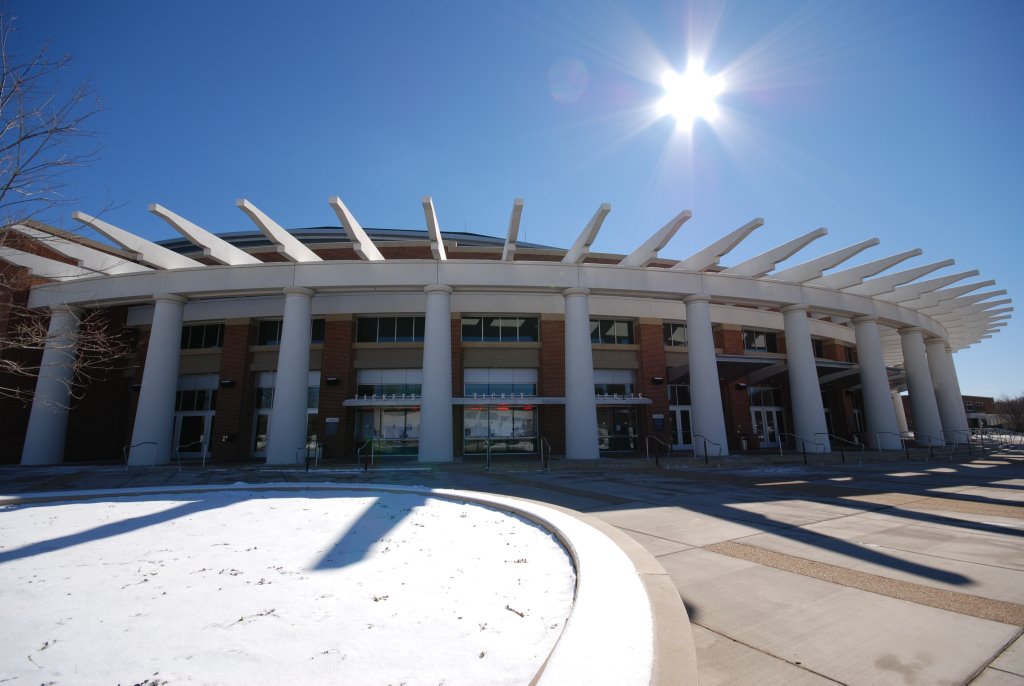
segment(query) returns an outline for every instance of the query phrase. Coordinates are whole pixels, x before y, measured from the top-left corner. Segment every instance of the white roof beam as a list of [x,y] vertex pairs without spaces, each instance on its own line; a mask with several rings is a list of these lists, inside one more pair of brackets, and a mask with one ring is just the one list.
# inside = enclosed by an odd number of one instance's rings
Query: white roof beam
[[764,224],[764,220],[760,218],[755,218],[717,241],[689,257],[673,265],[670,269],[696,272],[700,272],[718,266],[721,258],[730,252],[752,232]]
[[264,236],[277,246],[277,252],[283,255],[289,260],[295,262],[317,262],[323,260],[301,242],[246,199],[238,199],[235,204],[240,209],[250,218]]
[[933,307],[944,301],[957,297],[978,289],[995,285],[995,280],[987,280],[989,281],[978,282],[950,288],[946,288],[929,292],[914,300],[899,302],[902,306],[914,309],[919,309]]
[[72,265],[45,257],[29,253],[12,248],[0,246],[0,259],[21,267],[27,268],[33,276],[60,281],[65,281],[100,275],[99,273],[76,265]]
[[155,268],[164,269],[195,268],[206,266],[199,262],[142,238],[99,219],[81,212],[74,212],[71,218],[87,225],[129,251],[137,255],[137,259]]
[[516,250],[516,245],[522,212],[524,204],[522,198],[515,198],[509,223],[506,241],[503,249],[501,261],[513,261]]
[[920,312],[927,315],[951,312],[964,307],[972,306],[990,298],[1008,294],[1004,288],[1000,290],[991,291],[971,296],[964,296],[945,301],[935,306],[918,310]]
[[859,295],[876,296],[893,290],[898,286],[908,283],[938,269],[954,264],[954,260],[948,259],[942,261],[903,271],[887,276],[871,279],[857,285],[842,289],[846,292]]
[[658,253],[674,236],[682,225],[692,217],[692,211],[684,210],[677,215],[635,250],[619,262],[618,266],[629,267],[644,267],[658,257]]
[[23,224],[16,224],[12,228],[18,232],[38,240],[51,249],[65,256],[75,260],[83,268],[107,274],[118,274],[151,271],[149,267],[132,262],[122,257],[96,250],[87,246]]
[[765,275],[774,270],[777,264],[787,259],[816,239],[825,236],[828,232],[826,228],[819,228],[784,244],[727,269],[723,270],[721,274],[757,278]]
[[934,319],[941,322],[958,320],[964,317],[988,310],[993,307],[1012,304],[1012,299],[1004,299],[987,303],[980,303],[968,306],[960,307],[955,311],[942,312],[930,316]]
[[899,303],[909,302],[920,298],[923,294],[931,292],[958,281],[978,275],[980,271],[976,269],[927,280],[896,288],[892,292],[879,295],[880,300]]
[[441,261],[447,260],[444,246],[433,202],[431,196],[424,196],[422,199],[422,205],[425,217],[428,233],[431,243],[431,251],[433,259]]
[[360,258],[365,261],[385,261],[383,256],[352,214],[337,195],[330,198],[328,202],[334,210],[352,244],[355,251]]
[[580,234],[573,245],[567,252],[562,260],[562,264],[579,264],[583,262],[589,252],[590,247],[593,243],[606,217],[611,210],[610,203],[603,203]]
[[834,289],[842,289],[862,283],[865,279],[888,269],[903,261],[922,254],[922,249],[915,249],[877,260],[805,282],[809,285],[814,285]]
[[868,248],[876,245],[880,242],[878,238],[872,238],[825,255],[820,257],[784,270],[770,274],[768,278],[795,283],[804,283],[821,277],[823,272],[836,266],[850,259],[857,254]]
[[261,264],[260,260],[232,245],[215,235],[187,220],[159,204],[151,204],[148,208],[150,212],[163,219],[173,228],[197,246],[202,248],[204,256],[208,257],[221,264],[226,265]]

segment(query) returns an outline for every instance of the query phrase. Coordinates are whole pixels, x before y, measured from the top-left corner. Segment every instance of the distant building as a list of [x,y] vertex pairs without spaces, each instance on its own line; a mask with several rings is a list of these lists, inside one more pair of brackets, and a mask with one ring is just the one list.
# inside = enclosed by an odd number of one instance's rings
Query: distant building
[[51,310],[51,334],[74,333],[80,309],[101,309],[115,325],[136,333],[140,344],[129,369],[95,381],[78,401],[69,402],[59,366],[44,364],[32,407],[3,406],[0,447],[3,460],[38,465],[116,456],[128,445],[132,464],[166,463],[177,456],[289,464],[318,449],[324,457],[353,461],[361,450],[438,462],[480,455],[536,454],[543,448],[575,460],[644,453],[646,442],[715,455],[787,445],[818,451],[845,440],[896,450],[907,423],[898,393],[909,387],[909,412],[920,442],[943,443],[969,427],[950,352],[987,338],[1005,316],[988,294],[966,295],[984,284],[949,286],[977,272],[920,280],[951,261],[892,271],[917,250],[841,267],[849,258],[878,243],[873,239],[781,269],[776,268],[825,233],[820,229],[726,268],[719,261],[763,222],[754,220],[679,260],[657,254],[690,215],[683,212],[627,256],[589,252],[609,206],[602,206],[569,249],[517,242],[521,202],[515,202],[506,240],[476,234],[439,231],[431,200],[423,199],[428,231],[364,230],[338,198],[330,200],[343,227],[284,230],[247,201],[238,202],[260,231],[216,236],[159,206],[150,208],[183,235],[182,239],[153,243],[85,214],[75,217],[119,245],[119,249],[40,225],[10,227],[0,253],[7,274],[31,280],[31,288],[13,295],[31,307]]

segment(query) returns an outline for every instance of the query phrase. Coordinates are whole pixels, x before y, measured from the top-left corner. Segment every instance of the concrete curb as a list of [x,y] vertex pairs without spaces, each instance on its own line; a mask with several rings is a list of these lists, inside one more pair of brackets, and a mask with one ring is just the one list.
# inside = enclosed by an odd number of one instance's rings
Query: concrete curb
[[309,483],[275,483],[131,488],[38,493],[0,497],[0,506],[26,505],[109,496],[126,496],[197,493],[238,490],[259,491],[317,491],[419,493],[450,500],[469,502],[519,515],[548,530],[561,542],[571,556],[577,575],[576,598],[561,635],[531,684],[556,686],[575,684],[622,686],[629,684],[648,684],[656,686],[697,683],[696,653],[687,614],[676,588],[656,559],[633,539],[597,518],[567,509],[527,499],[468,491],[396,485]]

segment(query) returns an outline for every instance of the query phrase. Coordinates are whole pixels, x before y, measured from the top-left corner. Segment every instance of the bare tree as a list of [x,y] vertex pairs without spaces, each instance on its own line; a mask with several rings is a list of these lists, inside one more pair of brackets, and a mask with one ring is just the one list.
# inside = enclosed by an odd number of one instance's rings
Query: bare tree
[[[94,133],[87,124],[101,111],[97,100],[87,84],[66,88],[62,80],[70,64],[70,56],[54,54],[49,42],[25,57],[11,51],[15,22],[8,5],[0,3],[0,228],[0,246],[12,247],[60,260],[69,261],[47,249],[45,239],[29,238],[16,230],[16,224],[31,224],[34,217],[75,200],[65,195],[64,173],[94,160],[98,151]],[[38,282],[26,270],[0,261],[0,397],[31,401],[43,347],[58,345],[48,333],[48,313],[27,308],[27,289]],[[70,343],[76,352],[72,358],[72,389],[81,388],[81,381],[116,365],[128,351],[127,339],[108,322],[105,314],[93,311],[79,314],[80,323]]]
[[1024,431],[1024,394],[1020,394],[1014,397],[1010,397],[1005,395],[997,399],[995,403],[995,411],[1004,417],[1005,427],[1012,431]]

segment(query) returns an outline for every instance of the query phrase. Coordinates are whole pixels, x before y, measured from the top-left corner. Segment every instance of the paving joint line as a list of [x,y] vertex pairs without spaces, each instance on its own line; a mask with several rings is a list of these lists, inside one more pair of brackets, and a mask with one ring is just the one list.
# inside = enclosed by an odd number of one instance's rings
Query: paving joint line
[[703,545],[704,550],[834,584],[920,605],[1019,627],[1024,626],[1024,605],[948,590],[860,571],[732,541]]

